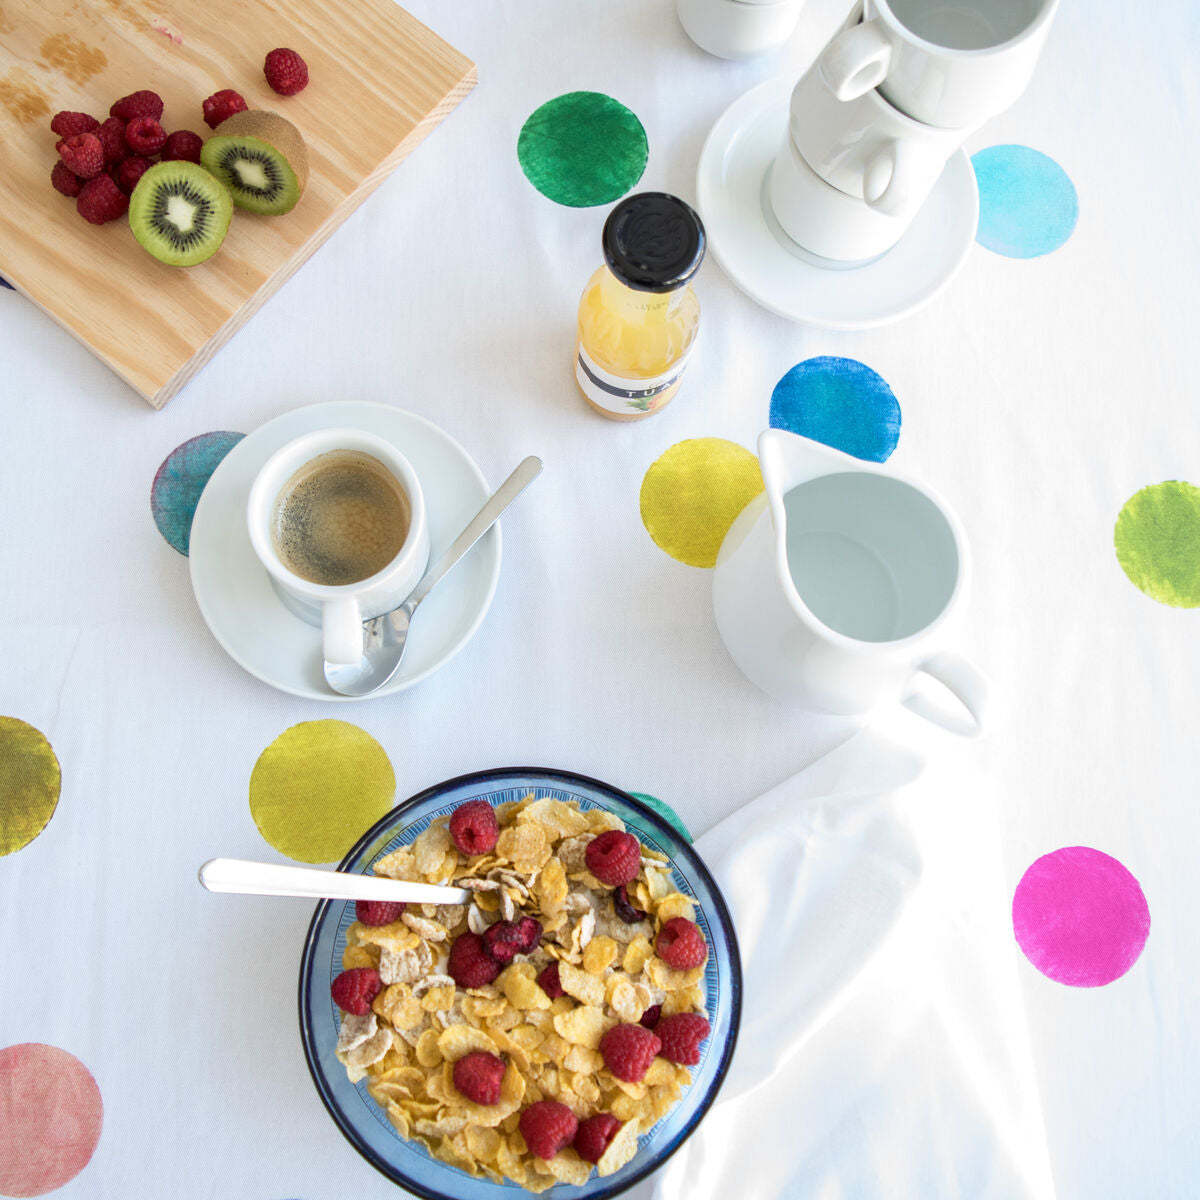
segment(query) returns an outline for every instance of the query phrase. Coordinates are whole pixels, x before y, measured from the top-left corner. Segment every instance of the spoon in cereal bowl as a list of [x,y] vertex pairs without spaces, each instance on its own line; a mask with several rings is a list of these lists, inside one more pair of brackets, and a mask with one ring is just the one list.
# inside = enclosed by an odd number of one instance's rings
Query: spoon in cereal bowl
[[378,876],[217,857],[203,864],[198,871],[199,882],[210,892],[268,896],[386,901],[443,905],[466,904],[473,894],[466,889],[399,880]]

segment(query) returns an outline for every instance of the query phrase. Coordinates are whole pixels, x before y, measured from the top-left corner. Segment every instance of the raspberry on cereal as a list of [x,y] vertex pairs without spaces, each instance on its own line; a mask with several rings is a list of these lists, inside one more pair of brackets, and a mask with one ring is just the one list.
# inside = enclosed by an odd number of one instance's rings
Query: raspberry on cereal
[[548,1160],[554,1158],[559,1151],[571,1144],[578,1128],[578,1119],[567,1105],[551,1100],[541,1100],[532,1104],[521,1113],[519,1120],[519,1129],[531,1153],[540,1158]]
[[142,156],[133,155],[116,165],[115,172],[115,180],[123,192],[130,195],[141,176],[153,165],[150,159]]
[[167,137],[162,150],[161,157],[162,161],[189,161],[199,164],[203,140],[200,136],[190,130],[181,130],[170,133]]
[[709,1021],[701,1014],[688,1012],[675,1014],[661,1018],[653,1029],[661,1043],[661,1056],[679,1065],[694,1066],[700,1062],[700,1045],[710,1033]]
[[623,1123],[610,1113],[599,1112],[580,1123],[574,1141],[574,1148],[581,1158],[594,1164],[599,1162]]
[[688,919],[681,917],[674,917],[666,922],[658,932],[655,945],[656,953],[670,967],[677,970],[687,970],[702,966],[707,959],[708,949],[699,927]]
[[654,1004],[645,1010],[639,1020],[639,1024],[648,1029],[655,1030],[660,1019],[661,1011],[661,1004]]
[[461,988],[483,987],[493,982],[500,972],[500,965],[488,952],[481,936],[470,932],[459,934],[451,947],[446,971]]
[[224,89],[213,94],[202,102],[203,119],[211,128],[215,128],[225,119],[237,112],[245,111],[248,107],[243,97],[233,89]]
[[57,113],[52,120],[50,126],[51,130],[61,138],[67,138],[77,134],[94,132],[99,126],[100,122],[95,118],[85,113],[64,110]]
[[608,1069],[615,1077],[630,1083],[640,1083],[660,1050],[661,1042],[657,1035],[639,1024],[622,1023],[610,1028],[601,1038],[599,1048]]
[[506,1068],[505,1062],[498,1056],[487,1052],[478,1051],[467,1054],[454,1063],[452,1075],[455,1088],[469,1100],[477,1104],[490,1106],[498,1103],[501,1097],[501,1087]]
[[129,151],[125,143],[124,136],[126,121],[118,117],[108,117],[94,132],[101,142],[104,150],[105,165],[120,161],[128,155]]
[[378,969],[363,967],[349,969],[342,972],[331,982],[331,994],[335,1003],[346,1012],[361,1016],[366,1015],[371,1009],[371,1004],[382,988],[382,983]]
[[55,163],[51,173],[51,182],[55,190],[68,197],[73,198],[78,196],[85,181],[74,175],[61,159]]
[[470,857],[488,853],[495,847],[499,833],[498,824],[494,809],[487,801],[481,799],[469,801],[458,806],[450,816],[449,831],[456,847],[462,853]]
[[367,900],[360,900],[355,902],[355,912],[356,918],[361,924],[374,927],[388,925],[398,920],[405,910],[406,904],[402,902]]
[[561,984],[559,973],[559,962],[555,960],[547,965],[537,977],[537,984],[552,1001],[566,994]]
[[157,154],[165,144],[166,134],[158,120],[152,117],[137,117],[129,121],[124,132],[125,143],[132,152],[139,155],[148,155]]
[[105,159],[103,146],[99,138],[93,133],[74,134],[57,142],[57,149],[61,160],[72,173],[82,179],[89,180],[99,176],[104,169]]
[[520,942],[520,953],[529,953],[533,951],[540,940],[543,928],[540,922],[530,916],[523,916],[517,923]]
[[587,868],[600,882],[612,887],[628,883],[636,878],[640,869],[641,848],[637,838],[630,834],[619,830],[607,830],[596,837],[586,846],[585,859]]
[[647,913],[643,910],[638,909],[628,900],[627,884],[622,884],[615,888],[612,894],[614,913],[622,922],[629,924],[636,924],[646,919]]
[[150,117],[157,121],[161,118],[164,108],[164,102],[158,94],[150,90],[143,89],[120,98],[109,109],[110,116],[116,117],[126,122],[142,117]]
[[523,917],[520,922],[502,921],[496,922],[489,926],[482,936],[486,950],[497,962],[508,963],[518,954],[529,953],[537,944],[542,932],[541,923],[530,917]]
[[267,54],[264,64],[264,75],[269,86],[278,94],[288,96],[298,93],[307,85],[309,79],[307,66],[303,58],[295,51],[288,48],[277,48]]
[[129,199],[108,174],[102,174],[84,183],[77,199],[77,210],[82,217],[90,223],[99,225],[123,216],[128,210]]

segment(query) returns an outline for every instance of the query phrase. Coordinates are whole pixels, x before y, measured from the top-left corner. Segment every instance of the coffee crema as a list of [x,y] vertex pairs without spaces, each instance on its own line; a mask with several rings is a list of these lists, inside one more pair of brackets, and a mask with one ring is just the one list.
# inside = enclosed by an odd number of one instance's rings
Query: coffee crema
[[275,501],[271,516],[272,547],[287,570],[304,580],[321,585],[336,586],[357,583],[384,569],[402,550],[411,525],[411,503],[401,484],[383,464],[369,454],[353,450],[336,450],[319,455],[298,469],[282,488]]

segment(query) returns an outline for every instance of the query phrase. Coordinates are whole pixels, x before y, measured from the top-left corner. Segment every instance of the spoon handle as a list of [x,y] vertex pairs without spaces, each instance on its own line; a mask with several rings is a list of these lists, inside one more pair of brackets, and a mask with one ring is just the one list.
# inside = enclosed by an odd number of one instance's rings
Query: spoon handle
[[543,466],[542,460],[535,456],[529,456],[521,462],[441,557],[428,571],[405,605],[411,612],[428,593],[490,527],[501,514],[541,471]]
[[472,898],[467,889],[442,887],[415,882],[391,880],[383,877],[217,857],[203,864],[198,873],[200,883],[209,891],[252,895],[365,900],[382,900],[437,904],[465,904]]

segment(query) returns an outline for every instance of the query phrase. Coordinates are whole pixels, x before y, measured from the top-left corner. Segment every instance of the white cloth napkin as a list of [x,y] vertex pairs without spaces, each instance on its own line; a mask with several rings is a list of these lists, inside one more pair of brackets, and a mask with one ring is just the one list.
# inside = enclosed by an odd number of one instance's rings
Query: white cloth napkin
[[898,716],[901,744],[875,727],[861,730],[835,751],[724,820],[696,842],[727,898],[739,935],[746,986],[741,1034],[731,1070],[716,1104],[693,1136],[641,1194],[664,1200],[741,1196],[749,1200],[1040,1200],[1055,1196],[1019,983],[991,789],[962,763],[970,752],[948,736],[919,733],[917,718]]

